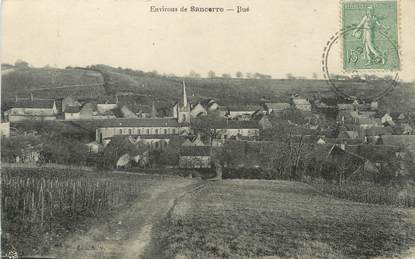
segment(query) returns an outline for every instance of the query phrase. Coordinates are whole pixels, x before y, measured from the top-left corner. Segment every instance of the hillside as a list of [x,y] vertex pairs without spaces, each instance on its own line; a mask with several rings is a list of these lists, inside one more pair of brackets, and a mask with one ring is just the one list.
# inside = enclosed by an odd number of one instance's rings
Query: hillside
[[[84,69],[23,68],[9,67],[2,74],[2,100],[6,101],[17,96],[27,96],[31,91],[36,97],[51,98],[61,98],[69,95],[79,98],[96,98],[121,93],[135,95],[140,103],[150,104],[154,98],[160,107],[170,104],[180,97],[182,81],[186,81],[189,98],[194,102],[202,98],[212,98],[223,104],[258,104],[264,99],[272,102],[287,101],[290,94],[296,93],[309,98],[320,96],[326,99],[326,101],[333,104],[339,102],[335,94],[324,80],[290,79],[263,79],[209,78],[195,78],[160,76],[153,73],[147,73],[130,69],[116,68],[104,65],[94,65]],[[415,106],[415,88],[413,84],[401,83],[394,91],[380,101],[382,109],[392,108],[402,111],[413,110]],[[387,84],[381,80],[367,83],[343,81],[338,83],[347,93],[357,96],[368,96],[374,91],[378,92],[384,89]]]
[[293,258],[397,258],[415,244],[415,210],[403,209],[345,201],[321,195],[311,187],[302,183],[282,181],[227,180],[207,183],[204,189],[182,197],[171,211],[170,216],[155,231],[161,235],[152,239],[157,249],[149,251],[148,258],[260,258],[264,257]]
[[19,68],[9,68],[2,72],[2,101],[15,98],[16,96],[21,97],[27,97],[31,92],[35,97],[44,98],[61,98],[70,95],[77,97],[93,97],[97,95],[105,95],[105,90],[102,86],[102,77],[100,73],[79,69],[65,69],[43,68]]

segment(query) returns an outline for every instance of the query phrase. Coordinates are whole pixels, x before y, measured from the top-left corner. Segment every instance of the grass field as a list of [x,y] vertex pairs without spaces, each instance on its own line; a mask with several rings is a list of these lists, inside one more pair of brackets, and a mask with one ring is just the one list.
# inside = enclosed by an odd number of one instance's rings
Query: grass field
[[371,258],[379,256],[388,258],[399,255],[415,245],[415,210],[401,209],[385,206],[352,202],[321,195],[307,184],[283,181],[225,180],[207,184],[205,189],[193,195],[187,195],[179,200],[167,219],[157,227],[161,236],[156,240],[161,252],[149,256],[169,258],[244,257],[271,256],[297,258]]

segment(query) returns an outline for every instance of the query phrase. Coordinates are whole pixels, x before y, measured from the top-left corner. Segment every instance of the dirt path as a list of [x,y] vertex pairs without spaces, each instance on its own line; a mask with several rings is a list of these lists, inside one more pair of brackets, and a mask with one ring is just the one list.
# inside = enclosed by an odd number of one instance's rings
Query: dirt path
[[65,242],[63,248],[51,253],[58,258],[78,258],[82,259],[91,258],[132,258],[136,259],[142,257],[146,248],[149,244],[152,238],[152,231],[153,225],[157,224],[167,213],[174,204],[175,198],[181,196],[185,193],[190,191],[196,186],[200,186],[200,182],[187,179],[180,181],[167,181],[151,189],[151,196],[147,199],[139,201],[126,210],[121,212],[113,218],[108,220],[105,224],[94,226],[87,232],[81,235],[76,235]]

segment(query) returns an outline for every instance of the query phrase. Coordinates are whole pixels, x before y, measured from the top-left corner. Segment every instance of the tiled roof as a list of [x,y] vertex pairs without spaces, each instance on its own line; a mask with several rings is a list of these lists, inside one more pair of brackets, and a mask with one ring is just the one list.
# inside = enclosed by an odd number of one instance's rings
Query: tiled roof
[[132,119],[122,118],[118,118],[116,119],[112,119],[100,121],[101,122],[99,126],[100,128],[107,127],[177,127],[180,125],[179,124],[176,119],[168,118],[148,118]]
[[139,137],[141,139],[169,139],[175,137],[177,137],[177,135],[169,134],[151,134],[145,135],[147,134],[144,134],[140,135],[130,135],[136,139]]
[[182,146],[180,149],[180,156],[210,156],[210,147],[208,146]]
[[282,110],[288,109],[292,106],[288,103],[265,103],[265,104],[268,109],[277,110],[277,111]]
[[65,110],[65,113],[76,113],[80,112],[80,107],[78,106],[67,106]]

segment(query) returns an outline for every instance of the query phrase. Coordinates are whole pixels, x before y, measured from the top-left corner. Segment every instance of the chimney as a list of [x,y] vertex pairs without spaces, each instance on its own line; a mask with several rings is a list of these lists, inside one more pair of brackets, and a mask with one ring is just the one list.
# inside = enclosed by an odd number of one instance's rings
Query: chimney
[[116,104],[118,104],[119,100],[118,95],[115,95],[116,99]]
[[32,103],[34,98],[32,93],[30,93],[30,100]]

